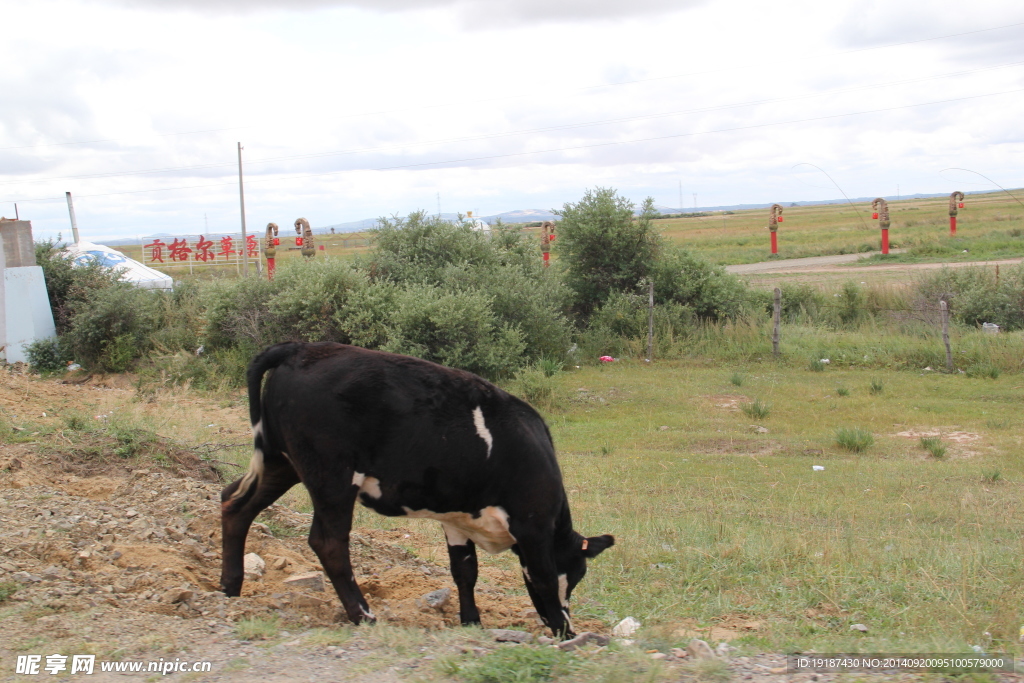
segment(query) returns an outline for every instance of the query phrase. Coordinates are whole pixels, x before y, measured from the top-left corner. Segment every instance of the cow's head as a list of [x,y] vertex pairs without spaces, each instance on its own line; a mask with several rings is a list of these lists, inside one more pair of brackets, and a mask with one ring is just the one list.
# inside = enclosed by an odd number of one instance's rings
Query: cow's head
[[571,543],[566,546],[556,548],[556,566],[559,577],[559,598],[562,603],[563,608],[568,608],[568,602],[574,588],[585,576],[587,569],[586,559],[595,557],[614,544],[614,537],[610,535],[604,535],[586,538],[573,531]]

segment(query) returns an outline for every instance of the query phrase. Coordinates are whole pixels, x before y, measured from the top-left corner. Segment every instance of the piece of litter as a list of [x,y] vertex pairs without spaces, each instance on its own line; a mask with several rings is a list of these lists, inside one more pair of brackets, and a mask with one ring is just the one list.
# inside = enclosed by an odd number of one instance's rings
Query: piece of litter
[[599,359],[601,362],[606,363],[615,362],[616,360],[615,358],[607,355],[603,356],[602,355]]
[[828,364],[830,363],[830,359],[824,358],[819,360],[821,361],[820,362],[824,364]]
[[811,467],[813,471],[824,471],[826,467],[818,465],[815,465]]
[[641,622],[633,617],[626,617],[619,622],[612,630],[612,634],[617,637],[628,637],[634,634],[641,626]]

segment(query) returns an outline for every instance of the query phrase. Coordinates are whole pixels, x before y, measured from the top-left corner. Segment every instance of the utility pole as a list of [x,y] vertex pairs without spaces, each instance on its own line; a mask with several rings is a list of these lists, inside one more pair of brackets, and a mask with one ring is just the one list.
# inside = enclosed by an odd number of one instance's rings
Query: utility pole
[[66,192],[66,196],[70,217],[74,241],[77,245],[80,241],[79,234],[71,195],[70,191]]
[[682,184],[680,179],[679,184],[679,209],[680,213],[684,213],[683,203],[683,199]]
[[241,253],[245,254],[242,271],[244,277],[248,277],[248,266],[246,224],[244,200],[243,175],[242,172],[242,145],[238,141],[238,158],[239,180],[240,207],[241,215],[241,237],[242,235]]
[[437,212],[438,218],[440,218],[441,214],[441,210],[440,195],[438,191],[436,194],[437,200],[438,214]]
[[694,209],[694,213],[697,213],[697,193],[693,193]]

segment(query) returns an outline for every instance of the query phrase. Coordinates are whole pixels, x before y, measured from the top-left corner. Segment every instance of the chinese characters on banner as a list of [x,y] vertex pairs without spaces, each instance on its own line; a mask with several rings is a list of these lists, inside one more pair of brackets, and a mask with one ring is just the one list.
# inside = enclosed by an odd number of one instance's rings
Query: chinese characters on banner
[[[237,261],[242,247],[242,241],[231,236],[225,236],[219,240],[219,250],[214,251],[215,243],[201,234],[191,247],[185,238],[176,238],[169,245],[158,238],[152,242],[143,245],[143,261],[150,265],[161,264],[166,265],[198,262],[206,264],[229,263]],[[255,235],[248,235],[244,243],[244,253],[247,258],[259,258],[259,243]]]

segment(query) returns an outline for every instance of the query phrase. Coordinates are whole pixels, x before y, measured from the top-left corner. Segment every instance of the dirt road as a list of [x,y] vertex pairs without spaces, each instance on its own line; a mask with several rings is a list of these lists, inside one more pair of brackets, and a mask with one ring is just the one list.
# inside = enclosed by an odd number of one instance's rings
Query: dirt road
[[[931,263],[885,263],[852,267],[849,265],[878,254],[880,252],[870,252],[862,254],[852,254],[782,260],[726,266],[726,271],[737,275],[831,272],[851,274],[866,272],[903,272],[938,269],[945,267],[956,268],[968,266],[1008,266],[1020,264],[1024,259],[1018,258],[993,261],[943,262]],[[900,253],[897,249],[889,253]]]

